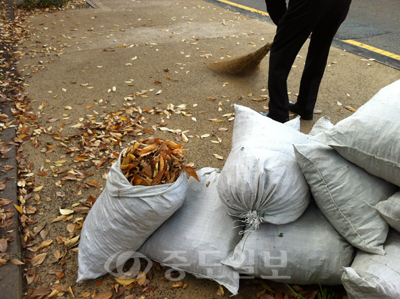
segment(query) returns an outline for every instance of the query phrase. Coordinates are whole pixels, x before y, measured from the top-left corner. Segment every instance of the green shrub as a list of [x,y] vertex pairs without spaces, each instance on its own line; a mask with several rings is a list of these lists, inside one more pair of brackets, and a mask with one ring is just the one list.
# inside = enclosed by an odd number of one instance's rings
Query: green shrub
[[22,3],[24,7],[28,9],[41,8],[58,7],[56,8],[62,7],[67,4],[70,0],[22,0]]

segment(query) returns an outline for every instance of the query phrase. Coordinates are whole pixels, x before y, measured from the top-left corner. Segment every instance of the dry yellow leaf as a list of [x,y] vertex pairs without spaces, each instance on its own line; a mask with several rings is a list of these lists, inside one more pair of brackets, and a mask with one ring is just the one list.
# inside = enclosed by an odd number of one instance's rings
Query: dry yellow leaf
[[64,242],[66,243],[64,243],[66,247],[71,247],[73,246],[78,242],[80,235],[79,235],[75,237],[66,241]]
[[15,204],[14,205],[14,206],[19,213],[23,214],[24,213],[22,208],[19,206]]
[[35,250],[36,253],[38,251],[49,246],[53,241],[54,240],[45,240],[47,241],[43,241]]
[[137,277],[137,281],[139,285],[140,286],[144,285],[144,284],[146,280],[146,275],[144,273],[140,272],[139,272]]
[[116,281],[120,284],[124,286],[127,286],[131,284],[137,280],[133,278],[131,279],[127,279],[115,278]]
[[52,223],[58,222],[63,220],[67,218],[67,216],[66,215],[62,215],[58,217],[53,220]]
[[60,209],[60,214],[63,215],[69,215],[75,212],[73,211],[75,210],[64,209]]
[[224,296],[224,290],[222,286],[219,286],[219,288],[217,292],[217,296],[222,296],[220,297]]
[[220,159],[218,160],[223,160],[223,157],[217,154],[213,154],[215,158]]
[[354,108],[350,106],[345,106],[345,108],[353,112],[354,112],[358,111]]

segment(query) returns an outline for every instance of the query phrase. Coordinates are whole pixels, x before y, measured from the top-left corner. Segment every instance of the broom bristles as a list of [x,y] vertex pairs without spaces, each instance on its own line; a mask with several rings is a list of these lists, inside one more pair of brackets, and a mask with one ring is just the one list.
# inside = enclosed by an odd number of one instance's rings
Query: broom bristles
[[272,43],[268,43],[256,51],[252,53],[236,58],[226,61],[217,61],[209,65],[210,69],[216,72],[223,73],[227,73],[235,75],[244,74],[251,72],[258,68],[263,58],[267,55],[271,48]]

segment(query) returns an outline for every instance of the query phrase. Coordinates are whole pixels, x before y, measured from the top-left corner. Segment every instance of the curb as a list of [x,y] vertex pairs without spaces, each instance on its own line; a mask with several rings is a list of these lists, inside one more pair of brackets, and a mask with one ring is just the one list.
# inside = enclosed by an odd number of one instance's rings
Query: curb
[[[16,258],[21,260],[21,243],[19,227],[19,215],[13,205],[18,205],[17,176],[18,167],[16,159],[17,153],[17,147],[14,138],[16,135],[16,131],[14,127],[8,127],[1,132],[1,142],[4,142],[4,146],[8,146],[12,149],[1,156],[1,165],[8,165],[14,168],[0,172],[0,181],[4,183],[5,187],[0,193],[0,198],[10,200],[11,203],[0,208],[5,210],[5,212],[13,212],[12,217],[4,221],[4,227],[0,227],[0,238],[12,239],[8,242],[6,253],[9,259]],[[9,261],[6,264],[0,267],[0,289],[1,291],[0,298],[15,299],[20,299],[23,295],[23,281],[22,277],[23,271],[23,266],[15,265]],[[3,113],[7,115],[12,121],[11,101],[6,100],[0,103],[0,107]],[[8,19],[14,20],[13,0],[2,0],[5,5]],[[0,42],[0,50],[4,51],[5,62],[9,62],[10,54],[7,53],[8,47],[8,43]],[[6,98],[12,97],[6,90]],[[15,67],[13,63],[11,67]]]

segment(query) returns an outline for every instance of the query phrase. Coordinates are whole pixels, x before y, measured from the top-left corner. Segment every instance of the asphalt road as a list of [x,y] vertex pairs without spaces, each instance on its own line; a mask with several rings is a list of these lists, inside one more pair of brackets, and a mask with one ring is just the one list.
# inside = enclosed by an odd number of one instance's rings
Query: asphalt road
[[[351,40],[362,43],[400,56],[400,0],[383,0],[379,1],[373,0],[353,0],[351,6],[350,11],[346,20],[342,25],[339,30],[336,37],[341,40]],[[229,1],[249,7],[266,12],[265,0],[229,0]]]

